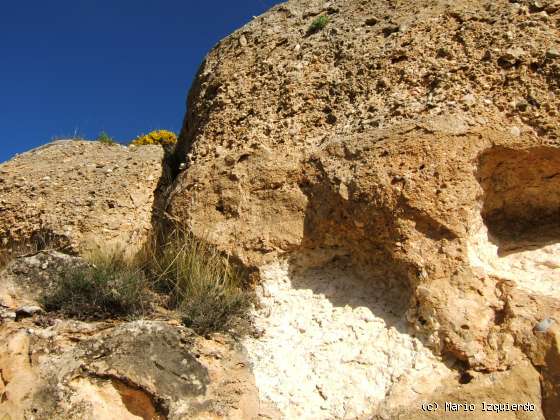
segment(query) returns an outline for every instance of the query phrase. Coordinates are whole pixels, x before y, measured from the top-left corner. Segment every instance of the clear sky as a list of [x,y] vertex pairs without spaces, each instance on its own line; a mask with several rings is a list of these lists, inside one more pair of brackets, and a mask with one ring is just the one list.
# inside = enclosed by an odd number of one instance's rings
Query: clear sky
[[123,143],[140,134],[159,128],[179,131],[184,114],[187,91],[204,56],[218,41],[280,1],[275,0],[38,0],[0,1],[0,162],[29,149],[48,142],[57,137],[67,137],[77,133],[84,138],[95,138],[102,130]]

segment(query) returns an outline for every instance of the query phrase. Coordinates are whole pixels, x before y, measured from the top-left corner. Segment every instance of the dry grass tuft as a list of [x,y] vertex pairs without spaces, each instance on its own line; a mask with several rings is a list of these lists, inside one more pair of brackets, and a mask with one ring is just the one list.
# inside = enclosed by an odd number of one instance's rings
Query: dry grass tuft
[[88,259],[90,263],[82,267],[70,267],[62,273],[53,290],[43,297],[43,304],[48,311],[55,311],[65,316],[84,320],[129,317],[134,317],[143,315],[149,311],[150,305],[148,289],[148,282],[142,270],[125,259],[123,252],[105,252],[100,251],[93,253]]
[[[250,326],[248,312],[253,302],[253,294],[243,287],[244,273],[233,264],[215,248],[180,229],[174,229],[172,233],[153,240],[133,259],[126,258],[126,254],[113,248],[95,251],[86,259],[88,263],[81,266],[70,266],[63,270],[53,287],[47,291],[42,300],[45,309],[66,317],[84,320],[116,318],[128,318],[148,315],[153,312],[157,302],[176,312],[185,325],[203,336],[213,332],[232,332],[238,334],[246,333]],[[42,237],[37,240],[37,249],[47,249],[51,239]]]
[[169,306],[179,312],[184,324],[201,334],[219,331],[229,331],[239,319],[246,318],[252,301],[251,293],[243,289],[243,273],[213,247],[197,239],[191,234],[177,229],[163,239],[158,246],[152,246],[144,255],[146,270],[156,290],[169,295]]

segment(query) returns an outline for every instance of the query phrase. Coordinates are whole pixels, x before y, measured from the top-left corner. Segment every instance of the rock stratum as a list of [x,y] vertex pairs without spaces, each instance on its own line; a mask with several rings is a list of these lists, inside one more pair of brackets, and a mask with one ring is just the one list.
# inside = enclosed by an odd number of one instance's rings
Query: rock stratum
[[[423,336],[422,343],[437,354],[456,359],[455,367],[464,377],[505,373],[527,360],[540,372],[543,412],[550,418],[559,418],[558,363],[544,362],[553,336],[557,337],[560,305],[559,207],[560,203],[559,94],[560,73],[559,40],[560,4],[555,1],[501,1],[289,1],[276,7],[219,43],[204,60],[188,98],[188,110],[176,154],[188,167],[178,178],[167,209],[174,219],[260,271],[264,308],[255,316],[265,332],[252,354],[261,395],[283,407],[288,416],[354,417],[392,393],[399,376],[412,378],[414,363],[401,360],[394,365],[375,352],[379,339],[395,328],[406,337]],[[291,356],[273,349],[282,340],[300,344]],[[355,331],[362,321],[361,310],[384,327],[377,331],[367,322]],[[329,17],[324,29],[309,30],[317,16]],[[542,333],[534,329],[542,320],[555,326]],[[387,338],[384,349],[404,342]],[[289,377],[292,366],[302,376]],[[366,390],[345,381],[365,383]],[[340,339],[348,348],[337,346]]]
[[[62,142],[25,154],[0,166],[0,238],[4,254],[23,255],[0,272],[0,346],[0,417],[17,418],[121,418],[436,419],[443,413],[422,411],[422,403],[475,403],[477,417],[492,419],[558,419],[560,415],[560,97],[560,3],[556,1],[442,1],[331,1],[297,0],[278,5],[219,43],[205,58],[189,93],[188,108],[174,158],[163,163],[162,149],[106,148],[94,143]],[[55,267],[74,257],[39,251],[45,236],[75,254],[84,254],[92,241],[113,242],[134,252],[140,248],[163,214],[249,268],[259,300],[252,313],[255,332],[237,341],[226,337],[200,338],[163,316],[145,321],[93,323],[46,319],[33,309],[37,302],[34,292],[57,278]],[[533,404],[534,411],[480,412],[483,404]],[[327,16],[325,27],[310,30],[318,16]],[[458,411],[448,418],[473,418],[473,413]],[[170,188],[168,174],[177,175]]]

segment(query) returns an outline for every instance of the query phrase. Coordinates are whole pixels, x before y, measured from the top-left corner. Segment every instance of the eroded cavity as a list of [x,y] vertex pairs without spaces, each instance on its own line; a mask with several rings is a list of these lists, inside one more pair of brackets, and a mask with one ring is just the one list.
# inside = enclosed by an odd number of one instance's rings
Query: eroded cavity
[[483,270],[487,274],[513,281],[521,288],[536,293],[560,297],[560,150],[552,147],[540,147],[523,150],[514,150],[494,147],[482,155],[479,165],[478,178],[483,190],[479,220],[473,225],[469,246],[469,256],[471,265]]

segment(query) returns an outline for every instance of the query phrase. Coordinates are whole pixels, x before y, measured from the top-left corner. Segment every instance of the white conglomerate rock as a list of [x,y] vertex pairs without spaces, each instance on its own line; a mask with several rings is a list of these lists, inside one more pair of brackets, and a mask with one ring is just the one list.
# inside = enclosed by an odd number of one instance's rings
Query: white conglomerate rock
[[518,287],[530,293],[558,298],[560,298],[560,243],[554,243],[533,249],[522,249],[502,256],[498,243],[489,233],[486,225],[481,225],[474,233],[469,242],[468,253],[470,262],[472,266],[481,270],[487,275],[492,275],[511,282]]
[[[451,372],[444,363],[437,358],[416,338],[408,334],[402,310],[402,293],[395,293],[383,287],[372,286],[372,279],[362,279],[350,269],[339,268],[332,263],[319,269],[308,269],[294,274],[287,263],[274,263],[262,269],[262,286],[259,291],[261,306],[254,314],[256,325],[263,335],[258,339],[250,338],[245,341],[261,398],[276,405],[287,419],[305,419],[356,418],[375,411],[380,402],[383,406],[402,405],[419,395],[433,391]],[[408,383],[407,392],[393,395],[393,387],[404,379]]]

